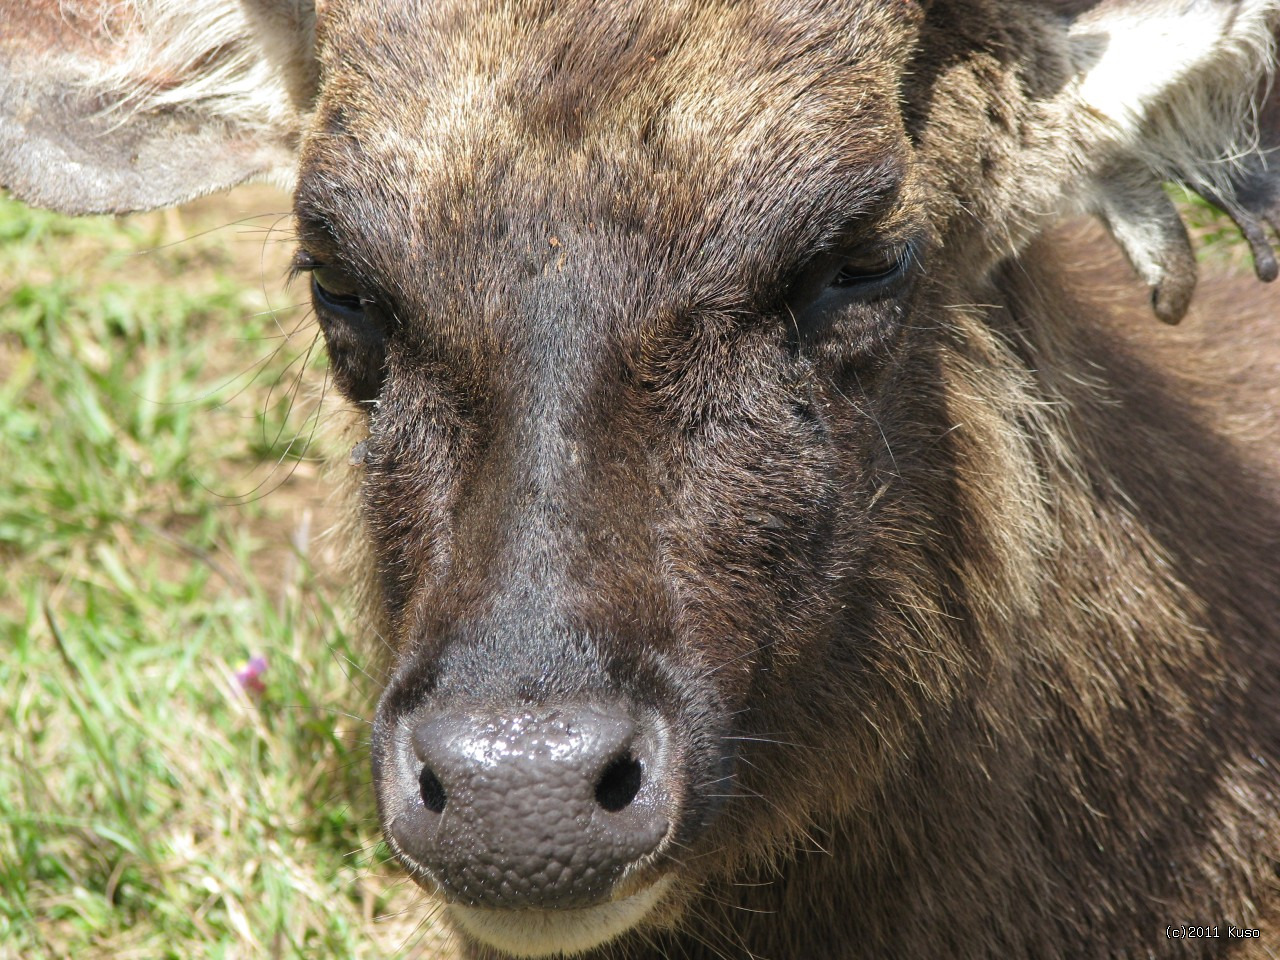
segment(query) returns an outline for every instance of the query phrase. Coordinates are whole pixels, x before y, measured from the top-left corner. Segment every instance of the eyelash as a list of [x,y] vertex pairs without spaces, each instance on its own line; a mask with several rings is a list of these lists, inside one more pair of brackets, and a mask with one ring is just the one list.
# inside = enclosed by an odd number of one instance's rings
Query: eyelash
[[904,275],[912,259],[912,251],[909,245],[901,248],[892,262],[887,262],[884,269],[871,272],[856,272],[851,263],[846,262],[836,273],[828,285],[829,288],[846,289],[862,287],[865,292],[873,292],[889,286]]
[[332,290],[325,286],[322,279],[323,274],[332,268],[305,251],[300,250],[295,256],[291,271],[291,278],[303,273],[310,274],[311,287],[315,300],[326,309],[334,313],[350,317],[361,316],[370,300],[359,292],[353,282],[350,292]]
[[319,280],[317,273],[313,272],[311,278],[312,291],[316,299],[333,312],[355,315],[362,314],[368,301],[357,293],[349,294],[337,294],[326,289]]

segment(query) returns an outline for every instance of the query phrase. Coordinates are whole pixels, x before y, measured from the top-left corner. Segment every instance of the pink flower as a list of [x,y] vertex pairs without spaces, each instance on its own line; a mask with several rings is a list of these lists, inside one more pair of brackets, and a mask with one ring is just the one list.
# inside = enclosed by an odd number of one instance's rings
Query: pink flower
[[236,671],[235,676],[240,685],[246,692],[260,696],[265,692],[266,686],[260,678],[267,669],[267,659],[261,655],[255,655],[246,662]]

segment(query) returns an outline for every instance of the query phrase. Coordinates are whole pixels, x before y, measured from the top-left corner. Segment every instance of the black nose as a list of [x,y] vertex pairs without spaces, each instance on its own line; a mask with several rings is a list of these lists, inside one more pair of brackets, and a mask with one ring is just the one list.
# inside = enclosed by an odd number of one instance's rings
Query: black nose
[[668,830],[668,803],[663,793],[658,769],[664,752],[659,731],[636,721],[621,707],[582,704],[532,711],[492,712],[448,711],[431,714],[414,724],[403,748],[400,790],[416,793],[388,826],[403,851],[429,872],[451,900],[473,906],[513,909],[586,906],[604,900],[627,868],[657,848]]

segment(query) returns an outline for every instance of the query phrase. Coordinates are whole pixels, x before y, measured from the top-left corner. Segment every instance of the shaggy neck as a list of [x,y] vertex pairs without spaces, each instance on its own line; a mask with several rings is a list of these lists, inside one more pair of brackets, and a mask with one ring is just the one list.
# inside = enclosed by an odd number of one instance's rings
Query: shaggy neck
[[[877,732],[860,739],[856,703],[840,739],[846,750],[820,759],[846,800],[843,815],[806,822],[786,846],[761,853],[759,875],[740,869],[702,901],[697,934],[672,952],[692,956],[737,955],[864,957],[936,955],[938,943],[956,944],[952,957],[1067,957],[1159,953],[1167,949],[1155,916],[1204,913],[1251,919],[1272,868],[1245,853],[1249,836],[1267,835],[1280,755],[1261,715],[1280,695],[1266,603],[1277,576],[1275,500],[1225,431],[1205,422],[1210,408],[1190,405],[1174,370],[1208,375],[1192,354],[1152,351],[1123,331],[1151,321],[1138,295],[1133,316],[1116,319],[1071,295],[1072,277],[1053,279],[1037,263],[1062,264],[1065,252],[1037,249],[1002,278],[1009,298],[985,316],[959,316],[940,362],[947,384],[953,513],[936,521],[944,535],[901,562],[935,569],[935,587],[951,597],[896,597],[916,605],[913,624],[883,642],[902,684],[877,691]],[[1197,503],[1202,514],[1190,519],[1174,505]],[[862,891],[851,901],[830,896],[836,890]],[[910,683],[931,670],[947,680]],[[928,651],[914,662],[904,646]],[[888,706],[897,696],[898,729]]]

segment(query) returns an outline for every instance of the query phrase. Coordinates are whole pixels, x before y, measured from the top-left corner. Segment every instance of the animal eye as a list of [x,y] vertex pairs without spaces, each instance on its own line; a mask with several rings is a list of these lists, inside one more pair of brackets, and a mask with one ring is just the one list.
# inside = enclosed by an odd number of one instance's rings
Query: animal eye
[[912,249],[908,244],[897,247],[875,249],[851,253],[832,253],[817,258],[795,279],[787,298],[788,307],[795,313],[806,312],[813,308],[870,299],[893,292],[897,284],[907,276],[913,258]]
[[362,297],[354,280],[342,272],[331,267],[321,266],[314,270],[311,275],[313,292],[317,302],[329,309],[339,313],[362,313],[366,300]]
[[388,330],[374,300],[366,294],[351,273],[336,265],[325,263],[301,250],[294,260],[294,273],[309,273],[317,317],[327,345],[335,380],[343,393],[355,402],[370,402],[378,396],[384,380]]
[[901,250],[888,255],[847,260],[837,268],[828,286],[840,290],[861,289],[865,292],[890,284],[905,272],[907,264],[907,251]]
[[785,301],[794,321],[792,334],[806,340],[829,329],[836,319],[859,307],[889,298],[900,291],[910,277],[915,254],[910,243],[898,246],[828,254],[816,259],[797,277]]
[[294,272],[305,272],[310,274],[313,297],[317,305],[341,316],[352,318],[362,315],[370,299],[361,293],[357,282],[351,275],[339,267],[321,262],[305,251],[300,251],[294,261]]

